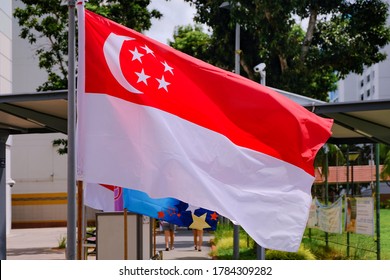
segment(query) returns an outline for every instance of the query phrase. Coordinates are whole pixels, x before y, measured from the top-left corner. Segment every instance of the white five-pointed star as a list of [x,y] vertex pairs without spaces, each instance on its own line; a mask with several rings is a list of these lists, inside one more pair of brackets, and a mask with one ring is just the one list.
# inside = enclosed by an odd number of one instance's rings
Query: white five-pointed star
[[169,71],[173,76],[173,70],[172,72],[173,68],[168,65],[166,61],[162,62],[161,62],[164,66],[165,67],[164,72],[165,72]]
[[171,84],[170,83],[165,81],[165,79],[163,75],[161,79],[157,79],[157,78],[155,79],[159,82],[159,86],[158,89],[164,88],[168,93],[168,91],[167,86]]
[[134,51],[130,50],[130,51],[133,55],[132,61],[137,60],[142,63],[141,57],[145,54],[143,54],[139,53],[137,47],[135,47]]
[[144,47],[140,47],[146,51],[146,54],[153,54],[151,55],[155,56],[153,51],[146,45]]
[[151,77],[147,75],[146,75],[144,71],[144,70],[143,68],[141,72],[136,72],[134,73],[138,76],[138,80],[137,83],[143,82],[143,83],[147,85],[147,79]]

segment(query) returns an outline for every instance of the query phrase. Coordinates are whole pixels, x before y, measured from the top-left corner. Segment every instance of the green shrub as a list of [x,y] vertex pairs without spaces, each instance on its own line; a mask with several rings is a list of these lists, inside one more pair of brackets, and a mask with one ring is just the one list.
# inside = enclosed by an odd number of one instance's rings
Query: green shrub
[[66,240],[67,240],[65,236],[61,236],[58,240],[58,247],[56,248],[62,249],[66,248]]
[[380,209],[390,209],[390,200],[385,200],[387,201],[381,201],[380,204]]
[[324,242],[314,241],[316,240],[311,240],[307,238],[303,238],[302,243],[303,241],[304,247],[309,249],[312,254],[314,255],[317,260],[340,260],[347,259],[347,258],[344,253],[339,250],[338,250],[331,246],[327,246],[322,243]]
[[316,260],[316,258],[312,252],[308,249],[306,249],[302,244],[297,252],[288,252],[273,250],[266,250],[266,260]]

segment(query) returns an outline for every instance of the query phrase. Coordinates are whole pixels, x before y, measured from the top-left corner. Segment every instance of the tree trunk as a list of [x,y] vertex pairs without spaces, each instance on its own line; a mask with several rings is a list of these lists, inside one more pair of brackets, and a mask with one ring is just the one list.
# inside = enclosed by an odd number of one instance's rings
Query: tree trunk
[[307,29],[305,38],[303,42],[300,59],[303,62],[305,60],[311,44],[314,33],[315,26],[317,21],[318,12],[318,8],[316,7],[311,7],[310,10],[310,15]]
[[279,53],[281,54],[278,55],[281,69],[281,73],[283,73],[288,69],[288,65],[286,57],[285,58],[284,54]]
[[252,67],[249,67],[244,58],[242,54],[242,51],[240,54],[240,64],[243,69],[248,76],[249,79],[254,80],[255,80],[255,77],[254,72]]

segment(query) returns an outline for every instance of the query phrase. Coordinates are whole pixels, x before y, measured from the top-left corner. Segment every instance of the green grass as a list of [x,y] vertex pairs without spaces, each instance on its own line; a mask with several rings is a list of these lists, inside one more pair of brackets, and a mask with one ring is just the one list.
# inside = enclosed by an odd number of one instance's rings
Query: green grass
[[[373,260],[377,259],[377,248],[376,235],[372,236],[349,233],[349,257],[347,254],[347,233],[342,234],[328,234],[329,246],[332,248],[335,259]],[[381,230],[380,235],[381,259],[386,260],[390,260],[390,209],[380,209],[380,220]],[[311,246],[312,248],[319,247],[325,247],[325,234],[322,230],[311,229],[311,240],[309,237],[309,229],[306,229],[302,242],[307,246]]]
[[[358,234],[349,234],[350,245],[348,257],[347,252],[347,234],[328,234],[329,246],[325,246],[325,234],[322,230],[311,229],[311,238],[309,238],[309,229],[306,229],[302,242],[301,248],[297,254],[286,254],[271,250],[267,250],[266,255],[266,259],[271,258],[275,256],[279,259],[310,259],[311,253],[316,259],[331,260],[343,259],[364,260],[373,260],[377,259],[377,247],[376,236],[370,236]],[[228,225],[220,224],[214,234],[214,243],[217,249],[210,254],[219,259],[232,259],[233,251],[233,225]],[[381,260],[390,260],[390,209],[380,209],[380,218],[381,232],[380,236]],[[256,259],[253,240],[242,230],[240,232],[240,259]]]
[[[231,260],[233,255],[233,226],[230,224],[219,224],[216,232],[214,232],[214,236],[213,243],[217,245],[217,250],[210,253],[212,256],[216,256],[218,259],[225,260]],[[246,234],[246,232],[241,229],[240,232],[240,239],[239,244],[240,250],[239,249],[240,259],[250,260],[256,257],[253,247],[254,247],[254,243],[252,239]]]
[[61,249],[67,248],[66,247],[66,242],[67,244],[66,240],[67,242],[66,236],[62,236],[62,234],[58,240],[58,247],[56,248]]
[[381,229],[380,233],[381,233],[380,239],[381,249],[381,259],[386,260],[390,260],[390,209],[381,209],[380,214],[380,221]]

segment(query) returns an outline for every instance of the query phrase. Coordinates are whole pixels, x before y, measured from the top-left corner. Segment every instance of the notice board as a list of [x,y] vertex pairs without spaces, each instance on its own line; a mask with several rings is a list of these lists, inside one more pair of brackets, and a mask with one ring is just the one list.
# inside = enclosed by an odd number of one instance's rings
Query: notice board
[[[125,238],[124,236],[125,230],[124,231],[125,220],[123,212],[104,212],[102,213],[96,213],[96,259],[103,260],[123,260],[125,256],[124,250]],[[144,216],[132,213],[127,213],[127,258],[130,260],[143,260],[150,259],[152,255],[152,226],[149,217]]]

